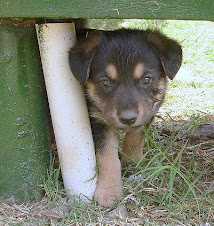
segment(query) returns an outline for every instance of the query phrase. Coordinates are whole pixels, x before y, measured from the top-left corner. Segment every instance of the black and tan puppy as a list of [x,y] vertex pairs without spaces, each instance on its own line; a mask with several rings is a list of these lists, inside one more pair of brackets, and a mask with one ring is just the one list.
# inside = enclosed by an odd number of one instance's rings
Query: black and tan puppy
[[[87,96],[92,129],[96,151],[96,156],[99,168],[98,182],[94,197],[95,201],[104,207],[111,206],[114,202],[122,197],[121,166],[118,154],[118,131],[123,129],[126,133],[123,146],[123,151],[127,156],[131,156],[137,160],[141,158],[143,149],[143,126],[149,124],[164,100],[167,78],[173,79],[180,67],[182,59],[182,52],[181,48],[177,42],[168,38],[156,31],[147,30],[143,31],[132,30],[100,31],[90,30],[88,31],[82,31],[76,44],[69,53],[71,70],[78,81],[85,86]],[[122,162],[127,163],[126,159],[122,157]]]

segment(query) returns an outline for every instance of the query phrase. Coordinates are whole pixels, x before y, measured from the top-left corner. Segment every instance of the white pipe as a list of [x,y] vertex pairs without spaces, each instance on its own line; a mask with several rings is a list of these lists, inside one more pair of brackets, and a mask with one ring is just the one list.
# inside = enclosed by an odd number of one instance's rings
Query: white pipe
[[44,24],[36,25],[43,70],[52,119],[61,168],[63,178],[64,186],[68,194],[74,196],[80,196],[81,200],[86,200],[85,196],[92,200],[96,185],[95,168],[96,170],[95,155],[93,141],[86,103],[82,87],[80,85],[73,76],[70,69],[68,59],[68,52],[74,44],[76,40],[74,24],[69,23],[50,23]]

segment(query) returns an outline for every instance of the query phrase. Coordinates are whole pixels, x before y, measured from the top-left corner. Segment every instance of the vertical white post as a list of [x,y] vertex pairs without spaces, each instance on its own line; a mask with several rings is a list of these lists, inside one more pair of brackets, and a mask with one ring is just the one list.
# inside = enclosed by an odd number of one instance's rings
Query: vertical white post
[[84,93],[82,88],[73,76],[70,69],[68,59],[68,53],[70,49],[74,44],[76,40],[75,33],[75,28],[73,23],[50,23],[44,24],[36,25],[37,34],[38,38],[42,64],[50,108],[53,125],[62,173],[64,185],[69,195],[80,196],[81,199],[85,199],[84,196],[92,199],[96,185],[96,179],[95,170],[96,166],[94,149],[92,135]]

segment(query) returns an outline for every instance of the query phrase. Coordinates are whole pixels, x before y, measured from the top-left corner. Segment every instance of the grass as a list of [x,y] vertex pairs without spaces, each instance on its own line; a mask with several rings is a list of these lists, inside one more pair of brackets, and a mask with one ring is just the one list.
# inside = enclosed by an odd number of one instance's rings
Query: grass
[[[213,66],[214,56],[214,30],[211,22],[181,21],[109,20],[92,20],[91,26],[97,28],[110,29],[122,26],[130,28],[144,28],[151,27],[160,29],[166,34],[180,41],[183,47],[184,57],[182,68],[174,80],[169,82],[168,93],[165,102],[150,128],[145,134],[145,148],[143,157],[138,163],[131,159],[131,164],[127,167],[123,167],[124,199],[114,207],[105,209],[93,203],[86,205],[80,202],[71,203],[63,188],[61,177],[60,168],[51,168],[48,174],[48,178],[42,186],[45,192],[45,197],[39,201],[18,204],[12,200],[6,200],[0,204],[0,225],[206,225],[213,225],[214,219],[214,141],[210,139],[191,142],[189,136],[199,124],[214,121],[214,70]],[[119,213],[119,217],[115,216]]]

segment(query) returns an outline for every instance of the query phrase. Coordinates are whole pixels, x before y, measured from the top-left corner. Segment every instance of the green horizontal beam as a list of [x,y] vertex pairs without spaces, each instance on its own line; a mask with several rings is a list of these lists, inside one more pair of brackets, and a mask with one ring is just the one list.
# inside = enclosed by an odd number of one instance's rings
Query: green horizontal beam
[[127,18],[162,19],[175,19],[198,20],[214,20],[214,15],[213,11],[214,7],[214,0],[140,0],[40,0],[36,1],[28,0],[0,0],[0,18],[84,18]]

